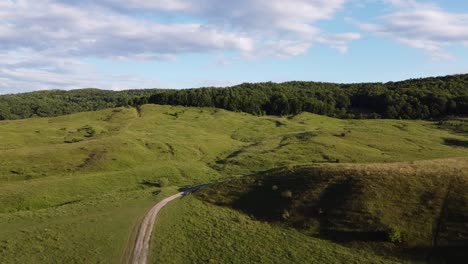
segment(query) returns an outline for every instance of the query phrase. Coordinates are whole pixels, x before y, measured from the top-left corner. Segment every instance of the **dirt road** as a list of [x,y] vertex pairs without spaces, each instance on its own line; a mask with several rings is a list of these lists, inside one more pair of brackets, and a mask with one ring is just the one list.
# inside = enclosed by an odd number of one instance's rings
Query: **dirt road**
[[154,224],[160,210],[166,205],[170,202],[184,195],[185,193],[181,192],[165,199],[156,204],[148,213],[145,217],[140,227],[138,234],[133,251],[132,257],[129,263],[136,264],[146,264],[149,253],[149,246],[153,229]]

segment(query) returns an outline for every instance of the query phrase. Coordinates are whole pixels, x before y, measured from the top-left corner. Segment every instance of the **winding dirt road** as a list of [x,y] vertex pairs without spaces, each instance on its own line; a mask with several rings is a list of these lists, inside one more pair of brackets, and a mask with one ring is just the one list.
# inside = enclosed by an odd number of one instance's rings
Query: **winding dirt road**
[[145,217],[140,227],[131,258],[130,263],[135,264],[146,264],[147,262],[150,247],[149,246],[153,229],[154,224],[160,210],[170,202],[184,195],[185,193],[181,192],[164,199],[156,204],[148,213]]

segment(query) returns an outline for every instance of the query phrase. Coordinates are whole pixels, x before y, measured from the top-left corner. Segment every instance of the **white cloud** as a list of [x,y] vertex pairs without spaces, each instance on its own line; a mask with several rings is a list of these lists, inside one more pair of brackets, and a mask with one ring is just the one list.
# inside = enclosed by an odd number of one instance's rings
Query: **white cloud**
[[270,55],[272,54],[281,57],[285,58],[289,57],[298,56],[303,54],[310,48],[311,44],[306,42],[290,41],[284,40],[286,41],[279,41],[273,42],[269,45],[266,47],[268,47],[267,52],[265,52],[266,55]]
[[253,40],[241,33],[227,32],[213,26],[207,26],[195,23],[189,24],[160,24],[106,11],[99,7],[80,8],[51,2],[46,0],[26,1],[21,0],[4,7],[4,12],[0,13],[0,19],[5,22],[0,23],[0,49],[12,49],[18,47],[28,47],[39,51],[52,50],[61,55],[111,57],[130,57],[144,54],[146,58],[151,54],[156,56],[186,52],[204,52],[222,49],[246,52],[253,50]]
[[361,34],[355,33],[344,33],[342,34],[335,34],[322,37],[318,39],[318,43],[328,44],[342,53],[347,53],[348,51],[348,43],[361,38]]
[[[309,47],[316,43],[329,44],[322,40],[327,38],[326,34],[313,24],[319,21],[333,19],[339,11],[343,9],[347,0],[239,0],[235,1],[227,0],[201,0],[196,2],[189,0],[178,0],[179,5],[184,5],[185,9],[176,11],[181,11],[196,18],[202,18],[210,23],[245,32],[251,36],[259,44],[260,54],[265,54],[264,48],[273,48],[268,54],[282,57],[287,56],[296,56],[305,53]],[[146,1],[140,0],[132,0],[133,8],[147,9]],[[125,5],[125,0],[108,0],[116,4]],[[354,38],[347,41],[342,41],[340,47],[346,46]],[[155,10],[161,10],[158,4],[154,4]],[[152,1],[152,3],[159,3],[165,1]],[[272,45],[272,41],[278,42]],[[274,50],[278,53],[273,54]]]
[[313,44],[324,44],[345,53],[349,42],[359,39],[359,35],[355,33],[336,34],[323,32],[315,25],[318,21],[331,19],[344,7],[346,0],[206,0],[157,0],[151,1],[133,0],[74,1],[70,0],[2,0],[0,5],[0,94],[8,87],[25,87],[21,89],[63,88],[105,84],[91,66],[80,62],[85,58],[100,58],[118,60],[159,60],[174,59],[178,54],[233,52],[249,57],[258,55],[286,57],[303,55]]
[[167,11],[186,11],[194,8],[193,1],[175,0],[158,0],[154,1],[142,0],[128,0],[124,1],[108,0],[104,0],[104,2],[108,2],[115,5],[128,8],[135,9],[153,9]]
[[374,23],[364,23],[360,24],[363,30],[371,31],[387,37],[392,38],[410,47],[423,50],[435,59],[449,59],[454,57],[446,51],[446,47],[466,43],[468,39],[468,13],[452,13],[443,10],[435,4],[426,3],[422,3],[412,0],[384,0],[394,7],[394,12],[381,17]]
[[72,58],[58,58],[45,53],[38,53],[30,49],[20,49],[15,51],[0,52],[0,86],[0,94],[23,92],[34,90],[57,89],[68,89],[90,87],[105,87],[109,89],[113,89],[153,87],[159,84],[157,80],[150,80],[128,75],[107,75],[98,74],[90,65],[80,62],[80,60]]

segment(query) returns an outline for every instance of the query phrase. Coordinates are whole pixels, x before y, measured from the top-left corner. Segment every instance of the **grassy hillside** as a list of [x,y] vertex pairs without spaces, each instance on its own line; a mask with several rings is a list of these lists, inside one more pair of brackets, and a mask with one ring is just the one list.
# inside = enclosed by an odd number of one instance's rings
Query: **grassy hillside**
[[138,111],[134,108],[120,108],[55,117],[0,122],[0,263],[12,263],[19,259],[30,259],[37,263],[49,263],[59,255],[69,263],[78,262],[112,262],[123,254],[123,248],[138,220],[155,201],[175,191],[176,187],[219,180],[226,177],[246,175],[279,167],[311,163],[362,162],[386,162],[468,156],[467,135],[453,131],[436,123],[423,121],[375,120],[342,120],[305,113],[289,118],[266,116],[261,117],[215,109],[145,105]]
[[290,228],[273,226],[267,223],[254,220],[236,211],[220,207],[211,206],[198,200],[189,195],[163,209],[162,214],[155,227],[157,232],[153,239],[154,252],[150,263],[383,263],[398,263],[395,259],[382,257],[364,250],[355,250],[327,241],[310,237]]
[[1,211],[6,212],[42,208],[111,191],[126,191],[140,187],[142,181],[156,182],[161,178],[169,178],[173,185],[202,183],[225,176],[241,175],[282,166],[307,163],[352,162],[386,162],[462,156],[467,155],[466,136],[437,128],[436,124],[422,121],[366,120],[342,120],[309,114],[302,114],[292,118],[258,117],[219,110],[146,105],[139,115],[135,109],[125,108],[78,114],[55,118],[35,119],[0,122],[0,129],[3,139],[0,145],[0,179],[2,183],[0,195]]
[[364,248],[386,256],[395,254],[403,259],[436,260],[442,258],[449,258],[451,262],[468,257],[466,250],[468,246],[468,192],[468,158],[460,158],[407,163],[359,165],[361,164],[297,166],[273,170],[212,185],[204,189],[197,194],[201,199],[213,204],[231,207],[241,211],[255,219],[276,224],[282,227],[290,227],[310,236],[328,239],[360,249]]

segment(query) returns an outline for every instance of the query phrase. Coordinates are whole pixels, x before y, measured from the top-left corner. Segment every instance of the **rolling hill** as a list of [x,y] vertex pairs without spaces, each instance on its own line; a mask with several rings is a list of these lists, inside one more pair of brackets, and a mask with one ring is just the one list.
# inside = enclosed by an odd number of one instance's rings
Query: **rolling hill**
[[468,234],[468,158],[460,158],[402,163],[380,164],[305,165],[276,169],[212,185],[199,192],[197,196],[211,204],[233,208],[256,220],[268,222],[281,227],[293,228],[307,235],[337,242],[360,250],[367,249],[376,254],[386,256],[398,256],[403,260],[427,261],[431,262],[444,260],[453,263],[467,258]]
[[[399,120],[344,120],[307,113],[289,117],[257,116],[218,109],[152,105],[144,105],[138,108],[115,108],[49,118],[37,118],[0,122],[0,263],[24,262],[47,263],[60,259],[68,263],[115,263],[121,260],[139,222],[151,205],[183,186],[240,178],[246,175],[262,175],[280,167],[291,168],[291,176],[296,169],[311,163],[340,168],[342,163],[384,163],[447,158],[466,163],[456,158],[468,156],[466,145],[468,138],[462,127],[466,120],[462,118],[440,122]],[[213,225],[220,216],[219,230],[214,226],[211,231],[202,230],[194,235],[212,232],[220,248],[229,243],[239,242],[214,234],[228,228],[230,221],[245,221],[260,240],[245,240],[244,253],[254,257],[264,249],[248,247],[254,243],[271,243],[286,234],[291,249],[277,252],[275,247],[266,248],[267,258],[288,259],[289,254],[300,261],[312,250],[317,251],[317,261],[336,251],[336,260],[368,255],[368,263],[375,258],[390,261],[399,260],[361,247],[358,254],[347,246],[317,238],[287,222],[279,227],[245,215],[242,211],[218,207],[225,198],[220,185],[220,195],[204,203],[192,197],[163,211],[162,218],[158,225],[164,237],[164,221],[174,221],[174,228],[183,228],[172,216],[184,211],[190,219],[192,206],[199,209],[202,217],[190,221]],[[190,251],[191,256],[200,253],[200,263],[210,259],[210,252],[200,247]],[[177,236],[182,231],[173,229],[174,243],[185,238]],[[154,252],[162,252],[159,242],[154,242]],[[391,217],[381,220],[383,227],[392,221]],[[427,234],[414,237],[425,241]],[[240,234],[243,229],[234,230],[232,235]],[[435,206],[440,198],[440,193],[436,193]],[[300,245],[302,240],[309,241],[310,245]],[[259,236],[270,231],[271,237]],[[375,204],[374,210],[385,210]],[[288,212],[293,220],[297,216]],[[403,239],[406,231],[402,228]],[[390,192],[394,186],[388,185]]]

